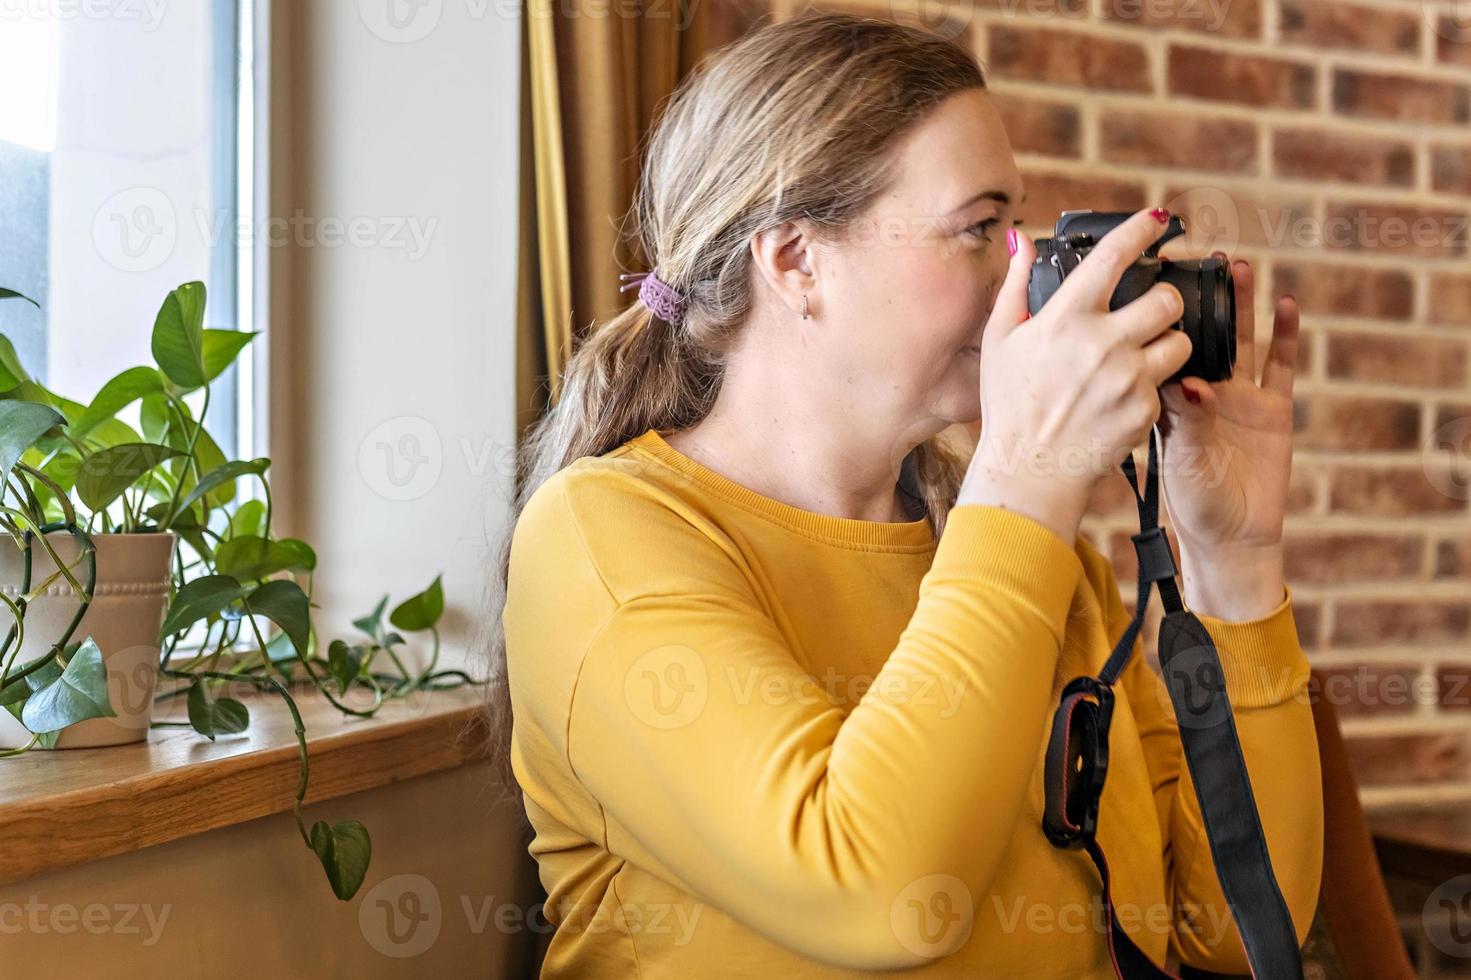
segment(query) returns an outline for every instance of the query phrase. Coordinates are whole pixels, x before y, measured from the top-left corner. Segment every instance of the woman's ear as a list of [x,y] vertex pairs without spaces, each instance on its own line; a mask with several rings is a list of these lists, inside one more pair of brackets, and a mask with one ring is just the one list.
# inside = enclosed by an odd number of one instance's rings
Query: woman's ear
[[820,307],[820,258],[817,237],[810,222],[799,219],[782,223],[752,235],[750,247],[755,268],[759,276],[779,302],[798,317],[803,313],[805,296],[808,313]]

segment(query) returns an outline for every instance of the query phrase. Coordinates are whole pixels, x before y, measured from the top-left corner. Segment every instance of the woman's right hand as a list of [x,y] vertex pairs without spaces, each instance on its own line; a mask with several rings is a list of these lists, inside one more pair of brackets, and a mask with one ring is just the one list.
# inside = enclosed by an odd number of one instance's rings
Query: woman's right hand
[[1016,248],[982,338],[980,362],[981,436],[956,502],[999,505],[1037,519],[1072,545],[1095,480],[1116,468],[1147,435],[1160,414],[1159,387],[1188,361],[1192,344],[1183,331],[1168,329],[1181,318],[1184,303],[1175,287],[1160,282],[1121,310],[1109,311],[1108,303],[1124,270],[1164,232],[1167,211],[1139,211],[1103,237],[1036,315],[1028,318],[1027,292],[1036,247],[1023,232],[1015,231]]

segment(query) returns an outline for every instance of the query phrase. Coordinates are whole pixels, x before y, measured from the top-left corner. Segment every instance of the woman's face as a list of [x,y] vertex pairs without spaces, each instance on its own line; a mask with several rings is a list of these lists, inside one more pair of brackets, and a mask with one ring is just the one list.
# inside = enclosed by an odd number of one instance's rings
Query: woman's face
[[1024,189],[1007,135],[988,93],[978,89],[955,94],[937,106],[896,148],[898,167],[893,184],[840,240],[820,252],[821,317],[835,328],[810,331],[824,347],[822,361],[835,367],[832,390],[855,393],[853,411],[875,425],[936,432],[953,422],[972,422],[980,416],[978,343],[1009,263],[1005,232],[1013,226]]

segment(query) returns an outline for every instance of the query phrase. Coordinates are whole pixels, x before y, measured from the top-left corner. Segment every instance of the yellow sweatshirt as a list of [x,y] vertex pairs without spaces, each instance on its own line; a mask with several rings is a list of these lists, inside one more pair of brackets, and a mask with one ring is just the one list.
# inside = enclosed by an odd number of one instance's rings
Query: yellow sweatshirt
[[[1037,521],[994,506],[956,506],[938,543],[925,523],[872,522],[815,514],[757,494],[685,456],[652,429],[604,456],[576,461],[534,492],[514,533],[505,624],[514,715],[513,766],[524,793],[553,934],[543,976],[587,978],[822,978],[891,971],[926,977],[1112,977],[1095,869],[1085,852],[1056,850],[1042,835],[1042,763],[1051,716],[1063,684],[1080,673],[1097,674],[1128,620],[1108,561],[1081,537],[1074,550]],[[1165,687],[1137,649],[1118,686],[1098,838],[1110,864],[1121,923],[1142,950],[1163,966],[1167,954],[1218,972],[1247,972],[1243,951],[1219,887]],[[1201,617],[1221,651],[1227,686],[1274,868],[1301,941],[1316,910],[1322,850],[1320,777],[1306,685],[1309,666],[1296,637],[1289,594],[1269,616],[1239,624]]]

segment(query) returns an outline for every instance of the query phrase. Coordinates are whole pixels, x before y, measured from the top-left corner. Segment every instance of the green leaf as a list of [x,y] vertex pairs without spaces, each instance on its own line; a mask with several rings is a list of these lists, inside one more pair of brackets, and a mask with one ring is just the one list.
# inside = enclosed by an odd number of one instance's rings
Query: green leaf
[[126,369],[106,382],[82,414],[71,427],[72,433],[79,437],[86,434],[99,423],[114,416],[123,408],[146,395],[164,392],[164,380],[155,368],[140,366]]
[[109,418],[99,422],[88,434],[88,439],[97,445],[98,450],[128,443],[153,442],[153,440],[143,438],[129,425],[117,418]]
[[310,629],[309,614],[310,603],[306,595],[295,581],[288,579],[277,579],[262,584],[251,593],[246,601],[251,613],[263,615],[275,623],[290,639],[292,644],[302,657],[310,656],[309,645]]
[[239,701],[228,697],[212,698],[207,691],[203,680],[195,680],[188,693],[187,706],[189,721],[196,731],[214,741],[216,736],[222,734],[235,734],[246,730],[249,724],[249,715],[246,706]]
[[85,459],[77,475],[76,487],[78,496],[94,513],[103,510],[144,474],[168,459],[181,455],[177,449],[150,443],[129,443],[104,449]]
[[371,842],[366,828],[359,821],[347,820],[329,826],[324,820],[315,822],[310,833],[311,846],[321,861],[335,896],[344,901],[351,899],[361,885],[371,860]]
[[116,717],[108,695],[106,669],[101,652],[89,636],[82,643],[59,676],[42,688],[35,690],[26,702],[22,714],[22,721],[30,731],[41,733],[57,731],[80,721],[98,717]]
[[317,562],[316,552],[304,541],[294,538],[281,538],[274,543],[294,554],[294,564],[288,567],[310,572],[315,570]]
[[172,419],[167,398],[162,395],[145,395],[140,404],[140,424],[145,440],[161,444],[166,442],[167,434],[172,425]]
[[52,407],[31,401],[0,401],[0,482],[5,479],[26,450],[54,426],[65,422],[64,417]]
[[0,299],[17,298],[29,302],[38,309],[40,309],[39,304],[34,300],[16,291],[6,288],[0,288]]
[[389,595],[385,594],[371,613],[363,617],[353,620],[353,625],[376,640],[381,626],[382,616],[388,600]]
[[273,541],[255,536],[241,536],[226,540],[216,549],[215,562],[218,571],[244,581],[261,580],[283,570],[300,568],[301,552],[296,548],[281,542]]
[[201,497],[228,481],[232,481],[246,475],[262,476],[270,464],[269,458],[262,457],[249,461],[234,460],[226,462],[208,471],[180,502],[179,512],[185,511]]
[[444,610],[444,600],[441,583],[442,576],[438,576],[426,590],[406,600],[394,609],[389,618],[391,624],[403,630],[420,630],[430,628],[438,621]]
[[[194,438],[193,454],[201,479],[227,463],[225,455],[206,428],[201,428]],[[234,482],[227,480],[206,494],[206,499],[210,507],[221,506],[235,497]],[[185,458],[181,458],[170,464],[175,475],[182,481],[186,495],[195,484],[194,469]],[[186,455],[192,431],[184,432],[177,425],[167,430],[165,442]]]
[[232,363],[243,347],[251,341],[257,333],[231,330],[205,329],[202,335],[202,352],[205,382],[212,381]]
[[264,501],[257,499],[250,499],[239,505],[229,519],[229,534],[234,537],[247,535],[262,536],[266,533],[265,520],[266,515]]
[[206,299],[206,289],[202,282],[195,281],[183,284],[168,294],[156,318],[151,341],[152,354],[160,369],[174,384],[184,391],[194,390],[206,383],[202,328]]
[[25,381],[31,380],[20,361],[10,340],[5,335],[0,335],[0,391],[10,391]]
[[364,652],[361,647],[349,645],[341,639],[331,641],[328,657],[330,673],[337,682],[340,693],[345,693],[350,685],[359,676]]
[[247,595],[249,590],[241,586],[239,582],[229,575],[205,575],[190,581],[179,589],[172,602],[159,633],[160,640],[185,629],[195,622],[208,616],[219,614],[225,607]]

